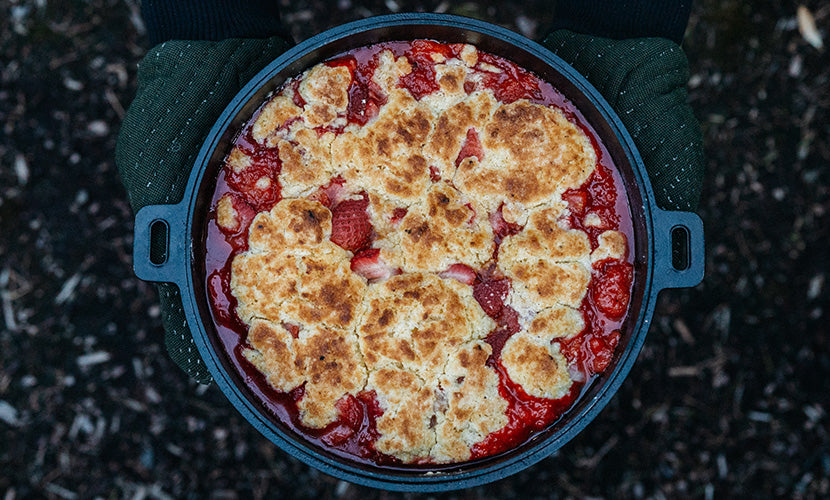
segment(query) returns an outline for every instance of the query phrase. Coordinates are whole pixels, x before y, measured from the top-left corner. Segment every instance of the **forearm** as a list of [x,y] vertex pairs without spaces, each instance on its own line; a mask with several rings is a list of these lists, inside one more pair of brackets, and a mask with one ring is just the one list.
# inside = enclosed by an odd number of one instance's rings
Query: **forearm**
[[155,45],[170,40],[210,40],[215,41],[231,38],[265,38],[277,35],[290,41],[290,38],[281,23],[276,1],[264,0],[143,0],[141,9],[146,25],[151,44]]
[[689,18],[692,0],[560,0],[555,4],[553,29],[567,29],[575,32],[616,39],[646,37],[660,37],[669,39],[680,45]]

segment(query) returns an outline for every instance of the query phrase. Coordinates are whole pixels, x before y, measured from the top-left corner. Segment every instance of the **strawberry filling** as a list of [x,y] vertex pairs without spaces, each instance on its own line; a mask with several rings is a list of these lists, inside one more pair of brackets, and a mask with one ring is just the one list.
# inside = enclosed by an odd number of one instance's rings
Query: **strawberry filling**
[[[437,182],[441,180],[441,177],[439,169],[435,166],[430,165],[432,166],[429,167],[430,178],[432,182]],[[456,165],[457,167],[457,162]]]
[[483,86],[493,89],[496,98],[503,103],[511,103],[519,99],[541,100],[543,97],[537,77],[507,60],[487,53],[479,53],[478,62],[479,68],[483,62],[502,70],[498,73],[484,71]]
[[385,95],[372,78],[377,67],[377,60],[372,57],[366,58],[362,57],[358,60],[359,53],[327,62],[328,66],[344,66],[350,69],[352,80],[348,90],[349,100],[346,115],[348,122],[362,126],[367,123],[378,114],[379,108],[385,104],[387,100]]
[[340,399],[336,404],[339,415],[339,419],[322,430],[317,431],[322,442],[330,446],[347,450],[358,456],[365,458],[379,458],[380,456],[373,448],[373,444],[381,434],[377,430],[376,421],[383,414],[374,391],[368,391],[354,395],[348,394]]
[[250,165],[238,171],[226,165],[224,169],[228,185],[257,212],[268,210],[280,200],[280,188],[278,177],[281,170],[281,163],[278,150],[274,148],[257,147],[252,149],[241,148],[244,153],[250,157]]
[[598,246],[598,236],[604,231],[617,229],[620,224],[620,217],[616,210],[617,194],[616,186],[610,170],[599,162],[594,171],[584,185],[576,189],[567,190],[563,195],[563,199],[568,205],[570,214],[566,217],[568,226],[583,231],[588,234],[593,250]]
[[408,212],[408,208],[399,208],[394,208],[390,222],[393,224],[397,224],[405,217]]
[[400,86],[407,89],[417,101],[441,88],[436,81],[435,62],[432,54],[440,54],[447,58],[455,56],[452,46],[428,40],[416,40],[411,43],[411,47],[404,52],[410,64],[412,71],[400,78]]

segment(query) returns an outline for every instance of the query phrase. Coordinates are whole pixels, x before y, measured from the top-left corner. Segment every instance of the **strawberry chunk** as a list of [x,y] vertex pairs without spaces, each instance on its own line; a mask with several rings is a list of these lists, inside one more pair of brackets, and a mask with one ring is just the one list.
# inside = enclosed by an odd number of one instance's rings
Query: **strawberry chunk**
[[446,271],[439,273],[439,277],[446,279],[453,279],[467,285],[473,285],[477,276],[476,272],[470,267],[464,264],[452,264]]
[[420,100],[425,96],[441,89],[436,81],[435,62],[432,58],[433,53],[442,53],[446,58],[452,55],[450,49],[446,45],[426,40],[412,42],[411,49],[404,53],[407,58],[412,69],[409,73],[401,77],[399,81],[400,86],[409,90],[416,100]]
[[466,138],[462,146],[458,156],[455,161],[456,168],[466,158],[474,156],[480,161],[482,161],[484,157],[483,150],[477,133],[474,128],[469,128],[466,134]]
[[315,192],[309,196],[310,200],[317,201],[330,209],[341,202],[348,194],[344,185],[345,184],[345,180],[338,176],[331,179],[327,185],[321,187]]
[[563,200],[567,202],[572,213],[580,215],[584,214],[588,201],[588,193],[584,190],[579,190],[569,189],[562,194]]
[[380,250],[376,248],[370,248],[356,254],[352,259],[350,265],[351,270],[369,280],[379,280],[386,279],[395,274],[395,270],[386,264],[380,257]]
[[355,430],[359,428],[363,420],[363,411],[356,397],[350,394],[347,394],[334,403],[339,413],[340,420],[349,427]]
[[479,64],[484,63],[501,68],[501,73],[483,72],[483,86],[493,90],[496,98],[501,102],[507,104],[522,98],[534,100],[542,98],[542,93],[540,89],[538,80],[532,74],[497,56],[485,53],[479,52],[478,57]]
[[349,251],[356,252],[364,248],[370,243],[373,229],[366,210],[370,201],[365,195],[362,199],[342,201],[332,209],[332,228],[331,241]]
[[292,336],[292,337],[296,339],[299,338],[300,329],[300,325],[295,324],[291,323],[283,322],[282,325]]
[[393,224],[397,224],[408,214],[408,209],[399,207],[393,210],[392,217],[389,221]]
[[619,330],[614,330],[607,336],[603,338],[592,336],[587,344],[592,354],[591,365],[591,371],[594,373],[602,373],[608,366],[613,358],[614,353],[620,337]]
[[499,278],[480,281],[473,287],[473,296],[479,303],[486,314],[494,319],[498,319],[501,315],[505,300],[510,288],[510,284],[508,278]]
[[594,263],[594,275],[591,282],[591,289],[592,297],[598,310],[612,320],[619,320],[625,315],[630,299],[633,276],[633,267],[630,263],[609,259]]
[[431,165],[429,168],[431,182],[437,182],[441,180],[441,175],[439,170],[438,167]]
[[235,168],[228,163],[225,167],[226,180],[229,186],[241,194],[245,201],[258,212],[270,210],[280,199],[281,193],[278,177],[282,167],[278,148],[257,148],[252,151],[242,150],[242,158],[247,157],[247,163],[243,163]]
[[517,224],[507,222],[503,217],[502,210],[503,212],[503,205],[498,208],[498,210],[490,215],[490,221],[494,234],[497,243],[500,243],[503,238],[510,235],[514,235],[521,231],[523,227]]
[[617,193],[612,174],[610,170],[601,164],[598,164],[588,181],[587,188],[593,205],[605,207],[613,207],[616,202]]

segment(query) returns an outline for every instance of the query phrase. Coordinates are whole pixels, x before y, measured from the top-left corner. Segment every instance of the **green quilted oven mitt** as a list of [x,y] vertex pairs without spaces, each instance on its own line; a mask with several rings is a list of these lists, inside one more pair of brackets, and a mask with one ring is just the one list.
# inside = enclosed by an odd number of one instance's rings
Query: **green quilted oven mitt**
[[[161,44],[150,50],[139,65],[137,94],[124,120],[116,148],[116,161],[134,211],[148,204],[168,204],[180,201],[196,155],[206,135],[224,108],[247,81],[290,45],[277,37],[266,39],[232,39],[220,41],[172,41]],[[702,141],[700,127],[687,103],[685,86],[689,76],[687,60],[681,48],[669,40],[658,38],[613,40],[559,30],[548,36],[543,43],[585,76],[610,103],[632,135],[645,163],[660,206],[667,209],[694,210],[699,199],[703,170]],[[166,345],[171,357],[183,370],[200,383],[210,383],[211,376],[199,356],[186,321],[178,289],[174,284],[158,284]]]

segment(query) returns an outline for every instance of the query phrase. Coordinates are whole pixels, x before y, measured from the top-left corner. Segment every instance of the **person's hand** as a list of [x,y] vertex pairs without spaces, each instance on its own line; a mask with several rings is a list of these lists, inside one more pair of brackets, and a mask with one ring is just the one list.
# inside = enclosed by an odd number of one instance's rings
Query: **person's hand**
[[704,164],[701,128],[687,102],[686,84],[689,78],[688,62],[684,53],[678,45],[666,38],[638,38],[615,40],[559,30],[550,34],[543,43],[588,79],[612,106],[633,138],[645,165],[655,193],[657,204],[664,209],[693,210],[697,208],[703,181]]
[[[246,81],[288,46],[280,38],[221,41],[167,42],[152,49],[140,64],[137,94],[125,118],[117,145],[116,161],[134,210],[149,204],[174,203],[180,201],[195,157],[204,138],[224,108]],[[560,30],[547,37],[545,44],[584,75],[608,100],[632,135],[646,165],[660,206],[667,209],[695,209],[701,188],[703,165],[700,128],[686,102],[685,82],[689,78],[685,55],[675,43],[661,38],[644,38],[615,40],[593,37]],[[206,383],[212,380],[197,352],[184,316],[177,286],[160,283],[159,288],[166,345],[174,361],[199,382]]]
[[[152,48],[139,65],[137,93],[123,121],[116,148],[116,162],[134,212],[146,205],[176,203],[181,200],[193,163],[205,137],[225,107],[246,82],[290,46],[283,39],[275,37],[266,39],[232,39],[221,41],[169,41]],[[198,354],[184,315],[178,288],[172,284],[162,282],[158,285],[167,350],[174,361],[200,383],[210,383],[211,377]]]

